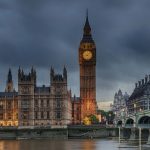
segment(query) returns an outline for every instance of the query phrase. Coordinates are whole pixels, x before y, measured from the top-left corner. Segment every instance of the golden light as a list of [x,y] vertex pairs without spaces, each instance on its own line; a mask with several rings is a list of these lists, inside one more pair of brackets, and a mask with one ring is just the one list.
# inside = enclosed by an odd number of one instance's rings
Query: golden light
[[89,117],[85,117],[83,121],[84,125],[91,125],[91,122]]
[[136,103],[134,103],[134,108],[136,108]]
[[87,110],[91,109],[90,108],[90,103],[88,99],[87,104]]
[[96,116],[98,117],[97,118],[99,121],[100,123],[102,120],[102,115],[100,114]]

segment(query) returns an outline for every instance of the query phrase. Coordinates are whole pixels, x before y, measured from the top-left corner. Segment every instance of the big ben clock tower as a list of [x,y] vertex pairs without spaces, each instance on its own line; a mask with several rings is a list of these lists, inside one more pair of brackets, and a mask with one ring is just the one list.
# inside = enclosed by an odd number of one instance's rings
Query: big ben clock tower
[[91,115],[92,114],[96,114],[96,47],[93,38],[92,39],[91,29],[88,18],[88,13],[87,13],[85,25],[84,26],[83,37],[80,43],[79,50],[79,56],[80,74],[80,90],[81,108],[81,122],[87,116]]

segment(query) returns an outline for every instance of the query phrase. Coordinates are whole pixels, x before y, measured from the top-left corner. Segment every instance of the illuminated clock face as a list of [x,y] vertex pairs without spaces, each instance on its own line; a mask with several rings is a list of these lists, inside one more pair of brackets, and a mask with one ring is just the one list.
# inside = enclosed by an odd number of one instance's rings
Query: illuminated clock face
[[90,51],[85,51],[83,54],[83,58],[86,60],[90,60],[92,57],[92,52]]

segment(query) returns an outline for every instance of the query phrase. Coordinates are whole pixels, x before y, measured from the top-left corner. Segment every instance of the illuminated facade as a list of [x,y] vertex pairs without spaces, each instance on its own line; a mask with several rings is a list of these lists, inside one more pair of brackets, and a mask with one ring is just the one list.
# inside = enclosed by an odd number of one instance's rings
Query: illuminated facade
[[9,70],[6,88],[5,92],[1,92],[0,95],[0,125],[3,126],[18,126],[19,128],[24,127],[30,127],[49,126],[53,128],[62,127],[67,127],[67,125],[71,123],[72,119],[72,110],[71,95],[71,91],[67,91],[67,72],[66,68],[64,68],[63,73],[63,75],[59,74],[55,74],[54,70],[55,69],[51,68],[50,78],[51,82],[50,86],[47,86],[47,88],[44,84],[41,88],[36,85],[36,71],[32,68],[30,73],[29,74],[25,74],[23,70],[19,68],[18,73],[18,92],[16,92],[13,88],[13,84],[12,79],[11,70]]
[[10,68],[8,73],[6,85],[5,92],[0,92],[0,126],[18,126],[18,94],[13,87],[13,84],[11,71]]
[[88,18],[88,13],[87,15],[83,33],[83,37],[80,43],[79,50],[79,56],[80,74],[80,92],[81,110],[81,120],[82,122],[84,118],[92,114],[96,114],[96,110],[97,106],[96,101],[96,46],[91,33],[91,29]]
[[88,13],[86,19],[86,20],[83,31],[83,37],[80,43],[79,50],[79,58],[80,76],[80,97],[78,97],[74,96],[72,99],[72,114],[73,124],[76,124],[83,123],[84,119],[85,119],[90,115],[96,115],[97,113],[96,91],[96,46],[91,33],[91,29],[88,18]]
[[73,121],[72,119],[72,124],[80,124],[81,122],[81,106],[80,97],[76,97],[74,94],[74,97],[72,99],[72,117]]

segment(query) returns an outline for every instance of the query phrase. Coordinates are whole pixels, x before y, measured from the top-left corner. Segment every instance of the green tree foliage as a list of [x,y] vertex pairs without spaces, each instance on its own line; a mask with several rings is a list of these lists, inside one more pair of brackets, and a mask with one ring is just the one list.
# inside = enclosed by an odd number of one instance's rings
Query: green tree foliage
[[114,115],[113,111],[110,111],[98,110],[98,114],[101,114],[104,118],[105,116],[106,120],[110,122],[111,123],[112,123],[115,117],[115,113]]
[[91,124],[98,124],[99,122],[99,120],[96,115],[91,114],[91,115],[88,116],[91,122]]

